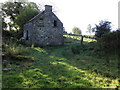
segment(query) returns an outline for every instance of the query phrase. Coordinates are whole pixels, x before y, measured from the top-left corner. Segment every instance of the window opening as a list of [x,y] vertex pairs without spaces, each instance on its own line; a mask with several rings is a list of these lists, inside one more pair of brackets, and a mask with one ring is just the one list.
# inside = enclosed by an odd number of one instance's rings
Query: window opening
[[26,40],[28,40],[28,30],[26,33]]
[[55,19],[54,21],[54,27],[58,26],[57,25],[57,21]]

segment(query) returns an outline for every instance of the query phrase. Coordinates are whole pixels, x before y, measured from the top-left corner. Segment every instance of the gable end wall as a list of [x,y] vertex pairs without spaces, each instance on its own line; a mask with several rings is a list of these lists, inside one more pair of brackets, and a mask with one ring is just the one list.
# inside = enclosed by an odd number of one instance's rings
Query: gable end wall
[[[63,40],[63,24],[56,16],[53,12],[49,13],[46,13],[46,11],[43,15],[39,15],[35,20],[33,20],[30,22],[24,25],[24,35],[25,43],[29,45],[35,44],[33,45],[38,46],[54,45],[63,45],[64,41]],[[27,41],[26,39],[26,35],[27,37],[26,33],[28,30],[28,35],[29,39]],[[55,28],[54,25],[54,20],[57,21],[57,25]]]

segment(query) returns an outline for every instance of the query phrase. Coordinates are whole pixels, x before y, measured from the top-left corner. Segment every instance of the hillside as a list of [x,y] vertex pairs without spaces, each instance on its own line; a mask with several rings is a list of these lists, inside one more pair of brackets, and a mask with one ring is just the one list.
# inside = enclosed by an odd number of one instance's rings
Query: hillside
[[11,70],[7,71],[3,71],[3,88],[116,88],[116,87],[119,83],[118,84],[120,76],[117,72],[117,60],[114,56],[110,56],[110,62],[108,66],[108,64],[105,57],[99,54],[95,47],[96,42],[94,39],[84,38],[84,47],[80,46],[80,38],[76,36],[70,36],[65,35],[64,38],[64,42],[65,42],[64,46],[54,46],[38,47],[34,47],[34,44],[30,47],[21,45],[22,44],[10,43],[4,45],[4,48],[3,53],[6,55],[3,57],[3,61],[6,60],[10,63],[5,66],[3,64],[3,69],[6,68],[11,68]]

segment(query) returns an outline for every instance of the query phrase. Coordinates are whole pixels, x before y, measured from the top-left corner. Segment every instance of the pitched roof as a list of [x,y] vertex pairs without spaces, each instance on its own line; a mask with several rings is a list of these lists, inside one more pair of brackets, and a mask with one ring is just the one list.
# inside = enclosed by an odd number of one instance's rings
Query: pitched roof
[[45,11],[43,11],[41,12],[35,16],[26,23],[28,23],[34,20],[39,16],[43,14],[44,14]]

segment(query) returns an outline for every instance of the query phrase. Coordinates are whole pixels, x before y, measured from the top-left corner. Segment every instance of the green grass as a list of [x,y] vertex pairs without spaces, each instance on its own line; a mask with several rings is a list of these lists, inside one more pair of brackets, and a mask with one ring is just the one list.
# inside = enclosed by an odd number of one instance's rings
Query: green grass
[[[7,58],[13,64],[11,64],[6,67],[10,67],[14,68],[12,70],[7,72],[3,72],[3,88],[115,88],[118,84],[119,76],[117,72],[117,60],[114,59],[116,58],[110,58],[111,60],[110,64],[108,65],[104,58],[99,58],[93,55],[91,50],[87,49],[90,46],[87,46],[87,40],[86,38],[84,42],[85,46],[82,50],[80,47],[80,54],[74,54],[71,49],[71,47],[80,45],[80,40],[76,38],[77,39],[69,38],[65,38],[65,45],[63,46],[49,46],[41,48],[39,47],[33,47],[17,46],[22,49],[20,56],[18,52],[17,51],[17,55],[14,53],[18,58]],[[33,59],[34,57],[34,60],[27,60],[29,59]],[[24,60],[18,59],[19,58],[21,58]],[[22,51],[24,52],[22,55]],[[19,48],[14,48],[17,49]]]

